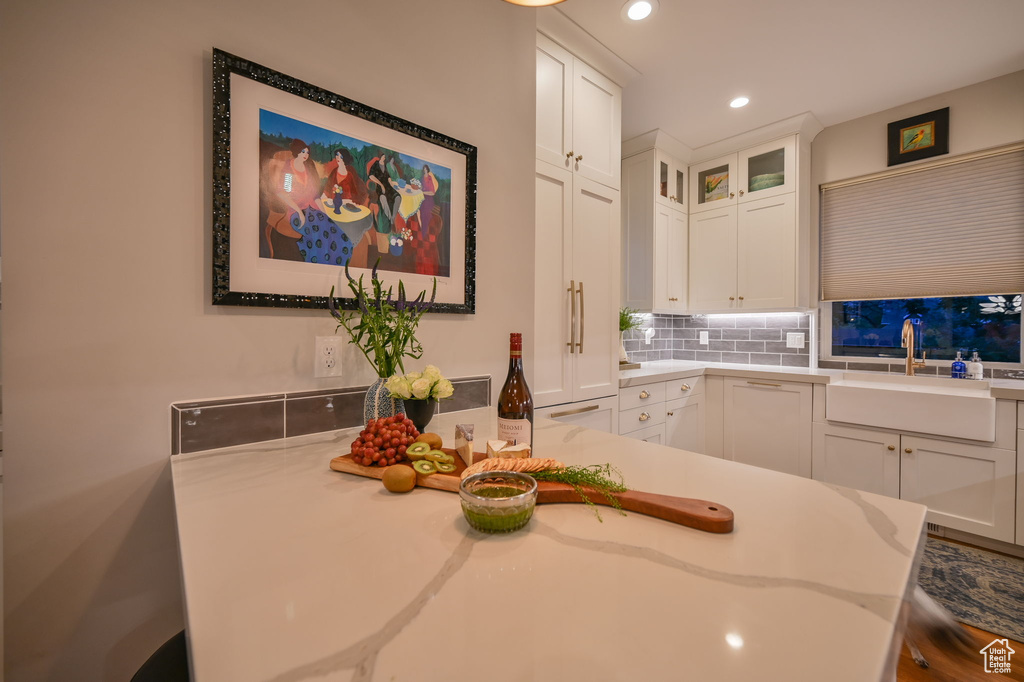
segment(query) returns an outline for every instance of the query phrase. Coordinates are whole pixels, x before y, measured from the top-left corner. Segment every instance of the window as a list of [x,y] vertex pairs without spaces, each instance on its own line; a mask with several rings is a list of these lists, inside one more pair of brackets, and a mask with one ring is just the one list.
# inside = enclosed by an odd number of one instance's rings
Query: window
[[836,357],[903,358],[907,352],[900,346],[904,320],[909,319],[915,324],[916,345],[926,351],[928,358],[952,360],[958,350],[963,350],[965,359],[969,359],[973,351],[977,351],[984,362],[1020,363],[1021,294],[1009,294],[998,296],[978,296],[832,302],[832,355]]

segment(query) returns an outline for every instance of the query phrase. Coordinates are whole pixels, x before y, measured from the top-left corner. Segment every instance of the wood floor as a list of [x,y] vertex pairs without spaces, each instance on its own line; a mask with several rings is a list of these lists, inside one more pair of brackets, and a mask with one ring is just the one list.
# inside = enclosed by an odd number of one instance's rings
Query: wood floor
[[968,657],[957,651],[941,651],[928,641],[918,641],[923,656],[929,661],[930,667],[926,669],[919,667],[913,660],[906,645],[902,649],[897,672],[897,682],[968,682],[976,680],[990,682],[1002,682],[1011,680],[1024,682],[1024,644],[1010,640],[1010,648],[1017,652],[1010,659],[1012,674],[993,674],[984,672],[983,658],[979,651],[995,639],[1003,637],[966,625],[962,625],[974,642],[974,657]]

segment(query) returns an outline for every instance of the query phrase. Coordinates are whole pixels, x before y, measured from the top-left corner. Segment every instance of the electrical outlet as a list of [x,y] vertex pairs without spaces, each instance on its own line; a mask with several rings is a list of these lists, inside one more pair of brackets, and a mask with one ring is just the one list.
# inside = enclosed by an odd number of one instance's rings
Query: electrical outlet
[[342,376],[341,363],[341,336],[317,336],[315,340],[314,365],[314,377],[316,378]]
[[805,344],[804,338],[805,338],[803,333],[787,333],[787,348],[803,348]]
[[699,331],[699,343],[702,345],[709,345],[709,333],[706,331]]

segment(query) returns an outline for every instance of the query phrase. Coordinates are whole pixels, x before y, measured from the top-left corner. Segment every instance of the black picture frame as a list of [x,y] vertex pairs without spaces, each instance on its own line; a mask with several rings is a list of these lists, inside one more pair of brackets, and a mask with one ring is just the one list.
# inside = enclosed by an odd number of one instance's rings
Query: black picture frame
[[949,152],[949,107],[893,122],[888,124],[887,144],[888,154],[888,166],[892,166],[945,154]]
[[[438,276],[438,297],[430,313],[475,314],[477,147],[221,50],[213,48],[212,147],[212,226],[213,248],[212,301],[214,305],[293,308],[326,308],[331,285],[341,300],[339,307],[353,309],[357,307],[345,280],[344,269],[333,264],[296,262],[272,263],[293,269],[313,265],[299,275],[272,273],[278,284],[285,282],[288,286],[261,286],[259,268],[268,256],[260,256],[262,226],[252,219],[264,167],[241,161],[257,157],[250,148],[262,148],[260,125],[252,131],[253,103],[232,98],[232,81],[239,90],[258,93],[248,99],[277,101],[279,108],[307,112],[306,119],[296,113],[296,121],[308,120],[309,102],[326,109],[313,116],[340,124],[327,130],[347,137],[346,124],[371,133],[358,139],[368,146],[386,146],[397,158],[432,159],[436,156],[452,162],[451,167],[435,166],[449,172],[449,209],[447,277]],[[382,266],[378,273],[387,286],[402,280],[410,297],[425,289],[429,298],[433,275],[389,270]],[[371,266],[352,268],[353,277],[368,273]],[[363,236],[377,244],[372,226]],[[406,158],[404,150],[411,148],[421,152]],[[355,240],[350,251],[353,255],[360,240]],[[232,170],[233,150],[238,169]],[[240,282],[241,272],[249,279]],[[268,246],[271,230],[266,228]],[[263,111],[254,114],[258,122]]]

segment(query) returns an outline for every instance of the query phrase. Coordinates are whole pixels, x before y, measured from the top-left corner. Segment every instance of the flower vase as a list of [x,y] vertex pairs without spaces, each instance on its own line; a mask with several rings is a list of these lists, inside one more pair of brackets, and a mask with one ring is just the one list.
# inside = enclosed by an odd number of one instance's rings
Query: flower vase
[[438,400],[431,398],[427,399],[406,399],[404,403],[407,417],[411,420],[418,431],[423,432],[436,412]]
[[371,419],[394,416],[405,411],[405,407],[402,399],[393,397],[391,393],[385,386],[386,378],[378,378],[367,390],[364,403],[364,411],[363,418],[364,424]]
[[620,332],[620,353],[619,360],[620,364],[626,363],[630,362],[625,348],[624,341],[624,332]]

